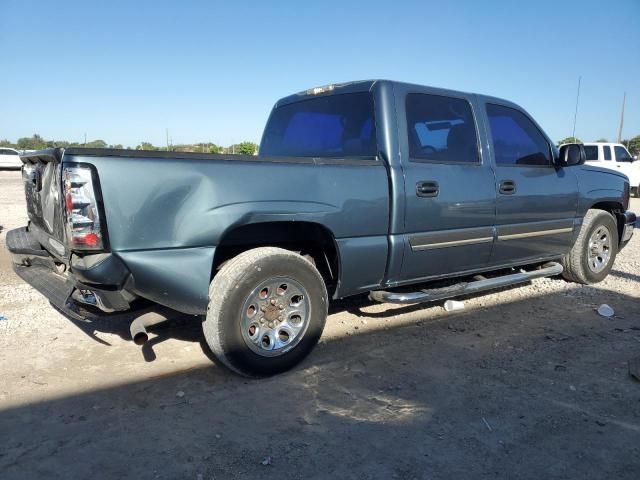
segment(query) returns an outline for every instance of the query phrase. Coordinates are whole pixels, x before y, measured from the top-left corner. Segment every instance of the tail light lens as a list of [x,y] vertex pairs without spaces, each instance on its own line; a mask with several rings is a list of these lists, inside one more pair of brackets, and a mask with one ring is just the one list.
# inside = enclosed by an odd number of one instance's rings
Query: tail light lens
[[63,180],[66,217],[66,225],[67,237],[70,248],[77,250],[101,250],[104,246],[99,210],[92,177],[92,171],[89,167],[79,166],[67,167],[63,168]]
[[630,186],[629,182],[625,182],[624,185],[623,199],[624,205],[623,204],[624,208],[625,211],[629,209],[630,199]]

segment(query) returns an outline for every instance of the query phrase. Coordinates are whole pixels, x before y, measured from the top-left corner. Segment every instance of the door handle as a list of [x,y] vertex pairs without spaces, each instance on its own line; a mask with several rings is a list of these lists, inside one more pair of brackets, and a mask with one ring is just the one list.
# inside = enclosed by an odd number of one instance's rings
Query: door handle
[[499,187],[499,192],[500,194],[509,195],[516,193],[516,185],[514,181],[510,180],[504,180],[500,182]]
[[437,197],[439,193],[439,187],[438,182],[432,181],[421,181],[416,183],[416,195],[419,197]]

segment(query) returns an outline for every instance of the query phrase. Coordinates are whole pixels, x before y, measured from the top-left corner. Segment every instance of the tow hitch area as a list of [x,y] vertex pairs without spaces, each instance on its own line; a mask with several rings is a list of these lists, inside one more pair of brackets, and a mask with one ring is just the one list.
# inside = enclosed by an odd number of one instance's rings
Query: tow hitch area
[[383,303],[412,304],[437,301],[463,295],[471,294],[525,282],[538,278],[558,275],[562,273],[563,269],[562,265],[556,262],[550,262],[543,265],[538,269],[527,272],[520,272],[501,276],[493,278],[485,278],[481,276],[477,276],[478,280],[470,282],[464,282],[442,288],[426,289],[420,290],[416,292],[407,292],[371,291],[369,295],[369,299]]

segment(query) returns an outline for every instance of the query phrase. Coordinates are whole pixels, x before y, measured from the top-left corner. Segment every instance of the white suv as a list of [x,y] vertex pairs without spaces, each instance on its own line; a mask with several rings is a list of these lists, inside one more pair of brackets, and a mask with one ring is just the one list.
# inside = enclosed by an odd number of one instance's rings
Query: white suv
[[587,164],[595,165],[624,173],[630,179],[631,194],[640,195],[640,162],[636,161],[622,144],[614,143],[602,143],[597,142],[593,143],[584,143]]
[[23,164],[19,156],[19,152],[11,148],[0,147],[0,168],[13,168],[20,169]]

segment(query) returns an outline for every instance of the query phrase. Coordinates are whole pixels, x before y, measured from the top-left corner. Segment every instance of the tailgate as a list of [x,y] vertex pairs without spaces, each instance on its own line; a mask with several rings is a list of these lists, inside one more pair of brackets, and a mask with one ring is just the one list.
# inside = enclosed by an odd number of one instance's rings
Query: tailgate
[[28,215],[30,222],[29,231],[47,251],[62,260],[66,260],[68,252],[65,246],[64,220],[63,203],[61,185],[61,167],[62,149],[51,149],[20,155],[23,163],[22,175],[25,191]]

